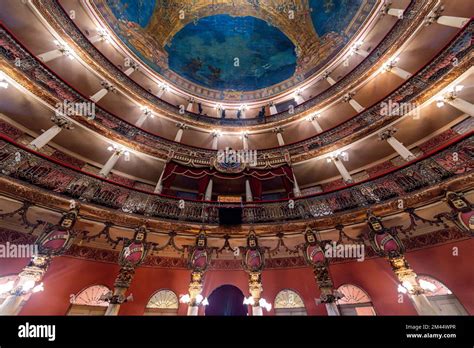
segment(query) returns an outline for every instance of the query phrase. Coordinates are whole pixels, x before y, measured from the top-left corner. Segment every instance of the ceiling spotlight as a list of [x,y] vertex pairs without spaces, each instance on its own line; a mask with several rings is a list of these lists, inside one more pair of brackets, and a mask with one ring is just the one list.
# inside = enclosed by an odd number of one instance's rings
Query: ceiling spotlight
[[114,149],[114,147],[112,146],[108,146],[107,149],[109,151],[113,151]]
[[107,42],[105,43],[110,43],[111,41],[110,35],[109,34],[106,29],[102,28],[98,28],[97,31],[100,38],[100,40]]
[[124,154],[124,159],[126,162],[130,161],[130,153],[129,151],[125,151]]
[[169,90],[169,85],[163,82],[159,82],[158,85],[159,88],[166,91]]

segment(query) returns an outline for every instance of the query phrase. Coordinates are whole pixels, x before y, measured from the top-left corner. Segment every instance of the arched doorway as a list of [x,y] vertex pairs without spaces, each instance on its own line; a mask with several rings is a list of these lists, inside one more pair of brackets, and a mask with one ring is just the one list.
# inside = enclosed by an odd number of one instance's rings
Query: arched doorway
[[246,316],[248,312],[247,306],[243,304],[244,299],[244,295],[240,289],[234,286],[230,285],[224,285],[215,289],[208,298],[209,304],[205,310],[205,315],[222,316]]

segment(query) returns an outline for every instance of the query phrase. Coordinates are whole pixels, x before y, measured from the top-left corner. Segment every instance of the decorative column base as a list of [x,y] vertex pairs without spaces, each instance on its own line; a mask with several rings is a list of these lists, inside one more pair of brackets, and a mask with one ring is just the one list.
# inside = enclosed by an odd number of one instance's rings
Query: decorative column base
[[252,306],[252,316],[263,316],[263,311],[262,307],[258,306]]
[[0,315],[17,315],[21,308],[21,304],[24,298],[24,295],[9,295],[4,301],[0,307]]
[[113,295],[109,299],[109,305],[106,311],[105,316],[114,316],[118,315],[121,304],[127,301],[125,294],[129,287],[132,280],[134,276],[135,270],[133,267],[126,267],[121,267],[118,275],[114,285],[115,287]]
[[341,315],[339,310],[336,304],[337,303],[332,302],[330,303],[325,303],[326,309],[329,317],[330,316],[339,316]]
[[423,289],[419,285],[416,279],[417,275],[410,267],[407,261],[403,255],[396,257],[390,257],[389,260],[393,270],[396,276],[400,282],[409,292],[409,296],[412,300],[416,310],[419,315],[438,315],[437,311],[433,308],[431,304],[428,300]]

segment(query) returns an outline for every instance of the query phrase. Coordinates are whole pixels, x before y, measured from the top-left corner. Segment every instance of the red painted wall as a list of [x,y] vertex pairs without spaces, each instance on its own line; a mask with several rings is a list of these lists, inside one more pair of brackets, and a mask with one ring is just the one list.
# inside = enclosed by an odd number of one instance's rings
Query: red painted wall
[[[119,269],[118,265],[84,260],[67,257],[59,257],[54,260],[44,279],[45,292],[33,294],[20,313],[24,315],[62,315],[68,312],[70,295],[74,294],[91,285],[102,284],[112,288]],[[470,239],[407,253],[407,259],[414,270],[419,274],[429,275],[443,282],[456,296],[470,314],[474,314],[474,272],[472,272],[474,240]],[[349,283],[359,286],[369,294],[378,315],[411,315],[416,313],[409,299],[405,295],[403,304],[398,302],[397,283],[387,260],[380,258],[358,262],[350,262],[331,265],[330,270],[335,286]],[[173,291],[179,295],[186,293],[190,275],[190,271],[142,267],[137,270],[129,292],[133,293],[134,301],[123,305],[120,310],[120,315],[143,315],[146,303],[155,291],[165,288]],[[263,272],[263,298],[272,303],[279,291],[288,288],[294,290],[303,298],[309,315],[327,315],[324,306],[314,304],[319,295],[312,271],[307,267],[297,269],[271,269]],[[229,271],[222,270],[206,272],[202,295],[209,296],[213,290],[221,285],[230,284],[237,287],[248,297],[248,275],[243,271]],[[24,259],[7,259],[0,261],[0,276],[19,273],[29,260]],[[179,314],[186,314],[186,305],[180,305]],[[453,256],[453,248],[457,248],[458,256]]]

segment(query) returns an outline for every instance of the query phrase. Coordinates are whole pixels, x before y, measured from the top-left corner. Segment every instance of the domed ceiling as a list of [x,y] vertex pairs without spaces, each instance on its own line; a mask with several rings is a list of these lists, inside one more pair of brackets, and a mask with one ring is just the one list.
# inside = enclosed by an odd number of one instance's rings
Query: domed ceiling
[[223,0],[218,2],[206,0],[171,0],[165,1],[143,0],[95,0],[96,7],[113,30],[131,50],[160,75],[183,90],[212,99],[241,100],[254,100],[280,93],[296,85],[312,75],[333,58],[363,23],[375,5],[376,0],[275,0],[271,1],[245,0]]

